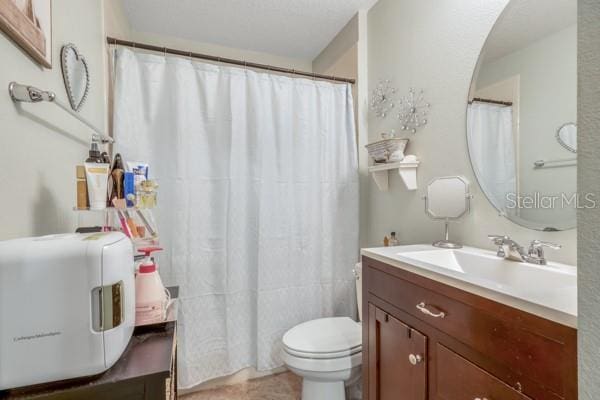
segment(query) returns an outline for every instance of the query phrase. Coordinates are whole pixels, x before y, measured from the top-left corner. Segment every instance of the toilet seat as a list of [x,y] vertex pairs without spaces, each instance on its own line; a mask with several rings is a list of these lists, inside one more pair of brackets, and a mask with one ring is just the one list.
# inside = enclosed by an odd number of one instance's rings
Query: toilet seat
[[291,329],[284,335],[282,340],[284,351],[290,355],[295,357],[309,359],[318,359],[329,360],[352,356],[362,351],[362,337],[361,324],[354,321],[347,317],[335,317],[333,318],[324,318],[308,321],[298,325]]
[[362,352],[358,352],[348,356],[327,359],[319,358],[308,358],[300,357],[290,354],[286,351],[282,351],[282,359],[287,366],[293,370],[300,371],[309,371],[313,373],[323,373],[341,371],[349,371],[356,367],[359,367],[362,363]]
[[326,353],[310,353],[298,351],[289,348],[284,345],[284,351],[289,354],[299,358],[316,359],[325,359],[323,360],[341,358],[351,356],[357,353],[362,353],[362,346],[358,346],[354,348],[338,352]]

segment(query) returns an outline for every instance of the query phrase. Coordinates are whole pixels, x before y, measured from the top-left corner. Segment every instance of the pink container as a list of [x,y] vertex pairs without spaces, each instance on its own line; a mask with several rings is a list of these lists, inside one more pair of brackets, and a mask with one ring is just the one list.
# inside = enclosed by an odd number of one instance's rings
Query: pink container
[[143,325],[165,321],[166,316],[166,310],[170,297],[169,292],[165,289],[157,269],[156,265],[151,258],[151,253],[163,249],[156,247],[139,249],[140,252],[144,253],[146,257],[141,263],[135,281],[136,303],[136,325]]

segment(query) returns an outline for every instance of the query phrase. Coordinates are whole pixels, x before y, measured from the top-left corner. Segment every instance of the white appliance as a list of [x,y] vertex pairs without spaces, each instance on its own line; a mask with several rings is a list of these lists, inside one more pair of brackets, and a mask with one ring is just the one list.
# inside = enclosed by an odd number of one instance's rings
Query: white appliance
[[127,346],[133,332],[135,316],[135,294],[133,249],[131,241],[120,232],[54,235],[5,241],[0,241],[0,390],[35,384],[98,374],[110,368],[119,358]]

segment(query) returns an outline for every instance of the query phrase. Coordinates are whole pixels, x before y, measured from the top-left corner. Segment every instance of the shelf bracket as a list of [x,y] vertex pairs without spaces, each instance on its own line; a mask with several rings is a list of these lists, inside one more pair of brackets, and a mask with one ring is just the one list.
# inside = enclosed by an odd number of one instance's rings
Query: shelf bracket
[[415,155],[406,155],[403,161],[391,163],[376,164],[370,167],[369,166],[369,171],[372,175],[375,182],[380,191],[387,191],[389,188],[389,171],[392,170],[397,169],[408,191],[413,191],[418,188],[417,184],[416,173],[418,167],[420,163]]

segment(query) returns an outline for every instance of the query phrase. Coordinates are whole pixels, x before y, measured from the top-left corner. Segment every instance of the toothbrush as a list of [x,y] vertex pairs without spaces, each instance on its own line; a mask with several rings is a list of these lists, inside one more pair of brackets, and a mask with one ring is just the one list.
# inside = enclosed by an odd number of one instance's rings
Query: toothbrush
[[122,212],[123,211],[117,210],[117,212],[121,225],[123,231],[130,239],[132,236],[132,234],[130,229],[128,225],[125,217]]

